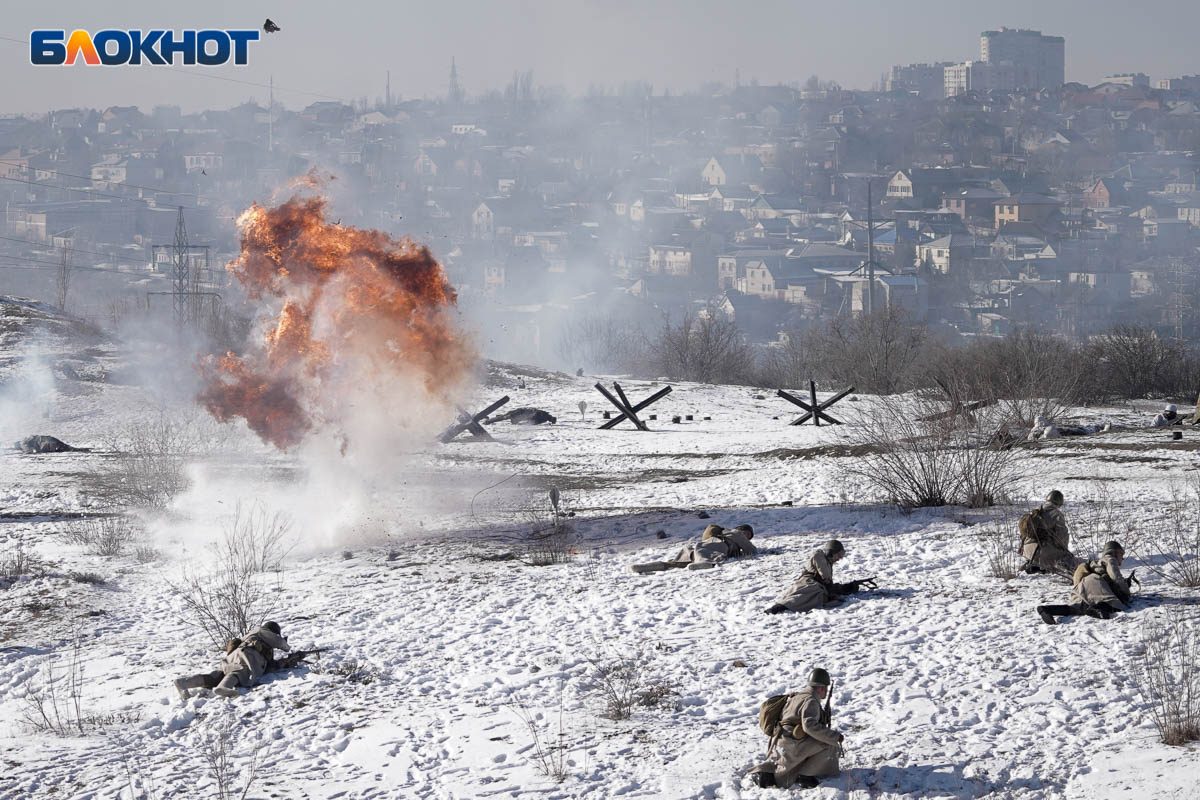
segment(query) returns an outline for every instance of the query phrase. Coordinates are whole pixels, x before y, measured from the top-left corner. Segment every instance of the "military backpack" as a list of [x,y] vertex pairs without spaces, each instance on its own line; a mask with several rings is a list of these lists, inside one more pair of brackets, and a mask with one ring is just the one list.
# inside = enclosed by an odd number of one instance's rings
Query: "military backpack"
[[1018,522],[1018,527],[1021,547],[1030,542],[1043,543],[1047,541],[1049,537],[1048,526],[1044,518],[1044,509],[1039,507],[1023,515]]
[[231,654],[242,647],[243,643],[242,640],[237,636],[227,639],[224,645],[224,651],[226,655]]
[[1072,585],[1077,587],[1088,574],[1104,574],[1104,568],[1095,562],[1085,561],[1076,566],[1072,579]]
[[759,714],[759,727],[768,737],[775,737],[780,731],[783,712],[788,702],[794,697],[796,693],[782,694],[772,696],[762,703]]

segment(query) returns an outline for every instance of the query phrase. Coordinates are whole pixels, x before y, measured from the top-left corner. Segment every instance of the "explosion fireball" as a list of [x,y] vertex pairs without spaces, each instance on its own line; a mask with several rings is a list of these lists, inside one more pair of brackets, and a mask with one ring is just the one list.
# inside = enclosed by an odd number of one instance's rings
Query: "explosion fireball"
[[476,359],[473,348],[456,329],[448,312],[457,298],[441,266],[427,247],[380,232],[326,222],[325,198],[295,196],[271,209],[253,205],[238,218],[242,254],[227,266],[245,288],[251,301],[261,301],[271,315],[262,345],[246,353],[207,358],[201,365],[206,384],[198,400],[221,422],[241,416],[261,438],[283,450],[298,445],[311,430],[330,429],[345,437],[345,417],[358,404],[377,404],[385,410],[397,392],[423,394],[425,399],[448,405],[451,394],[468,380]]

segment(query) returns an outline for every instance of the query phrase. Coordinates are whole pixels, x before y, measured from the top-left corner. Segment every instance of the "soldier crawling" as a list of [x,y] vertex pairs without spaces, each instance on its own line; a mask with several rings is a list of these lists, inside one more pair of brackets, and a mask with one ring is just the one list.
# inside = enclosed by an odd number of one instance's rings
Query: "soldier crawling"
[[732,529],[725,529],[718,525],[712,524],[705,529],[699,543],[688,543],[670,560],[631,565],[630,570],[636,574],[644,574],[663,571],[674,568],[685,568],[693,570],[711,568],[725,559],[756,555],[757,550],[751,542],[754,536],[753,528],[747,524],[742,524]]
[[1120,543],[1114,540],[1106,543],[1102,556],[1099,560],[1078,564],[1073,577],[1072,603],[1068,605],[1041,605],[1036,608],[1037,613],[1046,624],[1056,624],[1056,617],[1085,615],[1101,619],[1110,619],[1116,612],[1129,610],[1131,598],[1130,583],[1137,580],[1134,574],[1123,576],[1120,570],[1124,557],[1124,550]]
[[864,587],[877,588],[873,579],[869,578],[841,584],[833,583],[833,566],[845,556],[845,548],[839,540],[832,539],[812,553],[805,569],[788,590],[778,597],[765,613],[775,614],[787,611],[803,612],[822,607],[836,605],[844,600],[844,596],[856,593]]
[[218,670],[179,678],[174,681],[174,686],[184,701],[188,696],[189,690],[202,688],[213,689],[215,694],[225,697],[236,697],[238,686],[252,687],[275,663],[273,650],[291,651],[291,649],[277,622],[269,621],[240,640],[234,639],[227,643],[225,655]]
[[[786,697],[778,722],[773,728],[766,761],[756,766],[748,775],[752,783],[763,788],[773,787],[788,788],[795,784],[805,788],[817,787],[820,777],[839,775],[839,752],[845,735],[831,728],[831,716],[828,702],[823,706],[822,701],[827,699],[831,683],[829,673],[824,669],[815,667],[810,674],[807,688]],[[760,711],[760,725],[764,724],[763,715]]]

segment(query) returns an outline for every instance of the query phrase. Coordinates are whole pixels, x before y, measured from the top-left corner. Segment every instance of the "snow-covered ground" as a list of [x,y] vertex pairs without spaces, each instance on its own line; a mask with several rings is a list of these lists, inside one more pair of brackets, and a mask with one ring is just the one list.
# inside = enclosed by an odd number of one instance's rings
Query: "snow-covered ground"
[[[557,426],[492,426],[497,442],[429,445],[407,455],[393,492],[373,488],[355,509],[363,521],[344,529],[322,530],[347,497],[305,498],[313,464],[236,438],[236,456],[210,456],[193,467],[194,485],[151,530],[166,559],[151,564],[87,555],[64,538],[71,518],[103,511],[108,434],[155,400],[154,392],[103,378],[120,372],[120,359],[108,345],[46,340],[31,366],[27,343],[8,338],[0,362],[1,397],[28,428],[96,451],[36,456],[0,452],[0,560],[21,547],[45,563],[45,573],[0,590],[0,798],[217,797],[205,759],[222,731],[231,732],[235,771],[257,758],[250,798],[656,797],[749,798],[787,795],[750,786],[739,777],[764,754],[756,710],[766,696],[800,688],[811,666],[822,665],[834,675],[834,725],[847,733],[843,774],[804,794],[815,797],[1197,798],[1198,750],[1160,746],[1132,670],[1144,620],[1160,611],[1146,605],[1109,622],[1080,618],[1049,628],[1032,613],[1038,602],[1066,602],[1066,585],[1041,576],[1004,581],[984,576],[985,529],[998,513],[1014,514],[1057,486],[1067,493],[1070,518],[1084,521],[1104,508],[1146,509],[1175,480],[1196,470],[1197,433],[1174,443],[1164,431],[1137,430],[1040,443],[1021,449],[1022,477],[1008,512],[942,509],[900,513],[840,474],[854,422],[872,407],[867,397],[830,409],[847,427],[789,427],[795,407],[753,388],[680,384],[655,407],[651,432],[595,430],[607,404],[587,379],[500,366],[475,400],[479,409],[501,394],[558,415]],[[293,514],[303,541],[283,570],[276,617],[294,645],[329,647],[317,667],[276,674],[235,700],[175,695],[172,678],[211,669],[217,659],[200,633],[182,622],[179,598],[168,588],[183,566],[203,557],[203,531],[256,497]],[[876,575],[883,590],[810,614],[767,616],[761,612],[797,573],[813,548],[835,535],[848,546],[839,579]],[[45,669],[66,670],[75,639],[82,641],[83,709],[105,723],[81,737],[32,732],[23,719],[26,691],[43,684]],[[627,564],[657,559],[702,531],[701,510],[718,524],[752,523],[764,554],[709,570],[633,576]],[[569,563],[534,568],[511,556],[525,508],[551,486],[560,487],[579,537]],[[597,669],[637,656],[641,685],[663,696],[625,721],[608,721],[594,685]],[[531,715],[547,746],[566,748],[561,784],[539,774],[531,732],[521,715]],[[1144,424],[1153,410],[1149,405],[1079,413],[1080,419]],[[1196,596],[1144,572],[1146,591],[1173,605],[1196,603]],[[630,380],[621,384],[634,402],[661,386]]]

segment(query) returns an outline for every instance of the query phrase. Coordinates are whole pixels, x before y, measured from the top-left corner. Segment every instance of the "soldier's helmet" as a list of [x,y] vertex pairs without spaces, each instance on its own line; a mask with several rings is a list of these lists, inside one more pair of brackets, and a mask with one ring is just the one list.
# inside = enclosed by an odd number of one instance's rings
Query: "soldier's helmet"
[[1049,492],[1046,499],[1049,502],[1057,507],[1061,507],[1064,504],[1065,500],[1062,492],[1056,489]]
[[824,668],[814,668],[810,673],[808,680],[808,685],[813,686],[825,686],[827,687],[831,685],[831,681],[829,673]]
[[273,621],[269,621],[264,623],[263,628],[267,629],[277,636],[281,635],[281,629],[278,623]]
[[830,539],[823,547],[824,552],[829,556],[831,556],[845,553],[845,549],[842,543],[836,539]]
[[1175,413],[1177,410],[1175,404],[1169,404],[1165,406],[1165,411],[1169,413]]
[[754,533],[752,526],[748,524],[740,524],[733,530],[740,531],[745,535],[747,539],[753,539]]
[[1116,553],[1114,552],[1124,553],[1124,548],[1117,540],[1110,540],[1105,545],[1102,554]]

